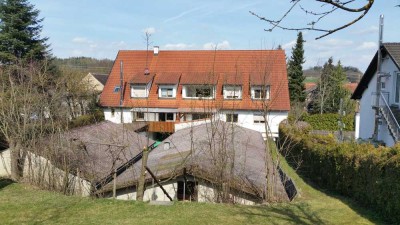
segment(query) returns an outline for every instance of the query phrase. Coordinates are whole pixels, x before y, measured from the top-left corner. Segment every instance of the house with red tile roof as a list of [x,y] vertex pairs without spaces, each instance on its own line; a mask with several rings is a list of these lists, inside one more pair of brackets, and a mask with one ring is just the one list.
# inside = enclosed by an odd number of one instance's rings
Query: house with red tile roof
[[[149,121],[149,131],[155,133],[172,133],[186,124],[218,118],[223,121],[233,122],[240,126],[261,132],[265,137],[267,133],[277,138],[279,123],[286,118],[290,109],[290,105],[286,67],[285,54],[283,50],[230,50],[160,51],[156,46],[155,51],[125,50],[119,51],[108,79],[100,98],[100,102],[104,109],[105,119],[117,123],[130,123],[136,121]],[[266,127],[271,129],[266,133]]]

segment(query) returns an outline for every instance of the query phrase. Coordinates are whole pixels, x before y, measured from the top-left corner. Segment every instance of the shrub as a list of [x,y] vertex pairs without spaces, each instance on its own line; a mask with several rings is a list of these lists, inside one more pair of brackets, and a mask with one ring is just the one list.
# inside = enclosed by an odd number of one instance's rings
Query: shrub
[[390,222],[397,223],[400,219],[400,145],[391,148],[381,147],[376,148],[370,144],[344,143],[337,143],[332,137],[312,135],[305,131],[294,131],[298,128],[293,128],[289,126],[280,126],[280,140],[292,144],[283,150],[288,159],[293,158],[299,159],[303,162],[298,169],[301,173],[321,187],[329,189],[352,198],[364,205],[375,210]]
[[[324,130],[335,131],[339,129],[338,121],[339,119],[339,115],[330,113],[331,114],[311,114],[313,115],[306,114],[302,115],[302,120],[310,124],[313,129],[316,130]],[[344,131],[354,131],[354,114],[350,114],[343,117],[343,121],[345,125]]]
[[104,120],[104,115],[102,111],[98,110],[96,111],[95,111],[91,114],[83,115],[76,118],[69,123],[69,127],[72,128],[84,126],[96,123]]

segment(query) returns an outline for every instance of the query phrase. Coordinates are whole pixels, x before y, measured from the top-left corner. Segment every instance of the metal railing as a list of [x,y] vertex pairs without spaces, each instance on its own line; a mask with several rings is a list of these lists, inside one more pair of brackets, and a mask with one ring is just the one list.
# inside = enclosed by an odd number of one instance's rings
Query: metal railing
[[[385,98],[386,102],[389,103],[390,103],[390,93],[388,92],[381,92],[380,95],[382,99],[382,97]],[[377,92],[373,92],[372,95],[371,106],[374,107],[372,108],[377,107],[376,100],[376,96],[378,95]],[[382,103],[379,104],[382,105]]]
[[379,107],[382,114],[385,119],[394,138],[396,142],[400,140],[400,126],[389,105],[384,95],[384,93],[381,93],[381,103]]

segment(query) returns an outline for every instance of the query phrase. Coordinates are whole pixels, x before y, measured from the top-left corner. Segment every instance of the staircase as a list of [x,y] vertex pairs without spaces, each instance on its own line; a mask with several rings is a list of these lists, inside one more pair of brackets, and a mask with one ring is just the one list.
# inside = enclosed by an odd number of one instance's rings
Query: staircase
[[382,116],[385,120],[388,125],[389,131],[395,142],[399,142],[400,140],[400,127],[398,123],[398,122],[400,118],[400,109],[395,107],[390,107],[384,96],[381,94],[379,110]]

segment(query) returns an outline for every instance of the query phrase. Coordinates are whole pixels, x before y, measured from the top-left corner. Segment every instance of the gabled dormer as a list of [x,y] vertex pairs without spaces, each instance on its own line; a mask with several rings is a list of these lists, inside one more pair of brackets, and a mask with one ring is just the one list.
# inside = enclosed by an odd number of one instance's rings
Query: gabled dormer
[[131,98],[148,98],[151,86],[153,81],[154,75],[146,74],[139,74],[141,75],[134,76],[130,82],[130,94]]
[[254,100],[270,100],[271,97],[270,94],[271,85],[270,85],[273,74],[269,73],[254,73],[250,74],[250,91],[251,99]]
[[161,99],[175,99],[177,95],[177,91],[179,82],[181,75],[181,74],[177,72],[175,73],[163,73],[157,74],[155,79],[155,83],[158,87],[157,94],[158,92],[158,98]]
[[223,98],[229,100],[238,99],[242,99],[243,95],[243,74],[239,73],[234,73],[232,74],[224,74],[223,80],[223,84],[222,88],[223,90]]
[[211,73],[197,73],[195,74],[183,74],[182,77],[181,81],[182,87],[182,98],[187,99],[214,99],[216,95],[216,86],[218,78],[219,77]]

